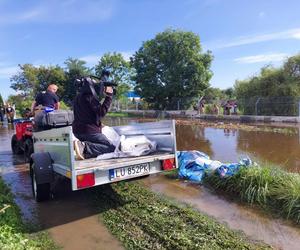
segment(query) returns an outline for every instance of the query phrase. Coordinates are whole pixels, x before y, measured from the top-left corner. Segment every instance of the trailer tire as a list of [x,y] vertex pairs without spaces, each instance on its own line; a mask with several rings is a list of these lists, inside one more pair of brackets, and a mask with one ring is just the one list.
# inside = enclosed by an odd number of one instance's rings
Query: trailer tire
[[31,179],[32,189],[33,195],[36,201],[39,202],[47,200],[50,198],[50,183],[37,184],[36,179],[36,177],[34,169],[34,163],[32,163],[30,171],[31,175]]
[[13,154],[17,154],[16,155],[23,153],[23,150],[21,149],[19,141],[18,142],[17,138],[15,133],[12,137],[11,142],[11,146]]
[[26,163],[29,163],[31,158],[31,154],[32,154],[34,150],[33,147],[33,142],[32,138],[26,138],[24,142],[24,158]]

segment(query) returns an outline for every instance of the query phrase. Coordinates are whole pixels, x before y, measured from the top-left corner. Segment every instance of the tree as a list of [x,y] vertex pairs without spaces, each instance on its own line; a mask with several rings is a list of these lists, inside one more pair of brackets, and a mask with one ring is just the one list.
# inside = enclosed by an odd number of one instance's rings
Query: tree
[[23,65],[19,65],[20,71],[16,74],[12,76],[10,80],[11,82],[11,88],[18,92],[21,96],[33,98],[37,93],[37,92],[46,90],[47,86],[51,83],[55,83],[59,87],[58,94],[63,94],[64,90],[65,79],[65,75],[63,70],[59,65],[53,66],[42,66],[36,67],[31,64],[25,64]]
[[135,91],[150,104],[152,108],[159,109],[173,109],[177,107],[177,102],[181,97],[181,105],[188,107],[194,101],[192,97],[198,97],[202,95],[204,90],[209,86],[209,81],[212,77],[212,73],[210,69],[212,58],[211,52],[202,53],[199,36],[191,32],[187,32],[178,30],[167,29],[167,30],[156,35],[155,38],[144,42],[140,49],[136,52],[131,60],[132,65],[136,70],[136,74],[134,78],[136,82]]
[[134,73],[133,69],[130,67],[130,63],[124,59],[124,57],[119,53],[113,52],[115,53],[105,53],[101,58],[99,62],[95,67],[95,72],[97,76],[100,76],[103,69],[108,69],[111,71],[111,75],[112,80],[118,84],[116,98],[119,99],[127,92],[129,91],[132,85],[132,79],[131,81],[132,76]]
[[226,99],[230,99],[234,98],[234,89],[231,87],[228,88],[224,90],[222,90],[222,92],[225,96]]
[[38,84],[37,73],[38,69],[31,64],[27,64],[21,65],[19,64],[20,71],[16,74],[12,76],[10,80],[11,82],[11,88],[20,93],[20,95],[25,96],[23,97],[31,96],[36,92],[37,84]]
[[258,113],[268,115],[294,115],[298,113],[298,102],[300,94],[300,55],[289,57],[282,67],[276,68],[269,65],[262,68],[260,74],[241,81],[236,81],[234,88],[234,92],[239,100],[239,105],[243,106],[245,113],[250,114]]
[[204,90],[204,100],[205,98],[206,102],[211,103],[214,101],[223,99],[225,98],[225,94],[223,93],[221,89],[217,88],[210,87]]
[[10,95],[7,100],[7,102],[11,104],[15,104],[16,110],[18,110],[21,115],[25,110],[27,108],[31,108],[32,100],[33,102],[32,98],[29,98],[19,94],[15,95]]
[[86,66],[86,62],[82,60],[76,59],[69,57],[64,63],[66,66],[65,72],[66,76],[66,80],[65,82],[63,100],[69,105],[71,105],[76,95],[76,89],[74,83],[75,79],[86,76],[92,74],[92,70],[90,69]]
[[58,65],[54,66],[42,66],[36,67],[31,64],[26,64],[22,65],[19,65],[20,69],[18,73],[12,76],[10,80],[11,82],[11,88],[19,93],[15,96],[9,96],[10,102],[16,103],[16,109],[22,112],[25,108],[30,107],[33,100],[38,92],[46,90],[48,85],[51,83],[55,83],[58,87],[58,95],[62,96],[64,92],[65,74],[62,68]]

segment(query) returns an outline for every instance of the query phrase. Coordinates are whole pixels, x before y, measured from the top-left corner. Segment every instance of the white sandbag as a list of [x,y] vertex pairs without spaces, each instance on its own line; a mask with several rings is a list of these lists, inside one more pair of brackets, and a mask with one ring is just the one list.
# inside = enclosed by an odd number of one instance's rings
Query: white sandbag
[[146,155],[150,153],[155,151],[157,146],[156,142],[153,142],[149,140],[146,136],[136,136],[125,138],[125,136],[121,136],[120,142],[121,148],[121,152],[122,152],[129,156],[137,156]]
[[119,139],[114,152],[100,155],[95,159],[98,160],[102,160],[114,158],[129,157],[133,157],[145,155],[155,151],[157,146],[156,142],[152,141],[151,141],[144,136],[135,136],[126,138],[123,134]]
[[105,127],[102,127],[102,132],[110,141],[116,148],[119,143],[120,139],[120,138],[119,134],[111,127],[107,126],[103,126]]

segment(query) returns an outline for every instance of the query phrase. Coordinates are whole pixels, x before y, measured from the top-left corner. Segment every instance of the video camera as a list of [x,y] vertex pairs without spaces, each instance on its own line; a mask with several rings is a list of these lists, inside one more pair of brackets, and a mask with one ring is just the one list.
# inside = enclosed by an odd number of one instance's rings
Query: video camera
[[100,98],[102,97],[104,93],[105,87],[112,87],[113,89],[113,95],[116,95],[116,90],[117,84],[111,81],[109,81],[110,71],[104,69],[102,72],[100,77],[90,75],[90,76],[83,77],[75,79],[74,83],[78,91],[78,92],[86,94],[92,94],[96,98]]

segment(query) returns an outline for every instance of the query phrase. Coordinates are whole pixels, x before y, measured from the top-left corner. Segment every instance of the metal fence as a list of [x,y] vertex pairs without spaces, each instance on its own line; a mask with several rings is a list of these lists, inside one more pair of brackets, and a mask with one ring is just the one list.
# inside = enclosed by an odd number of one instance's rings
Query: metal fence
[[[208,114],[235,114],[246,115],[269,116],[300,116],[300,97],[291,97],[255,97],[246,99],[230,100],[204,100],[204,108],[199,108],[199,97],[179,98],[174,98],[163,107],[158,107],[154,108],[151,104],[139,99],[127,99],[120,101],[114,99],[111,110],[116,111],[151,110],[167,111],[174,110],[181,111],[192,110],[196,110],[201,113]],[[233,102],[236,106],[234,108]]]

